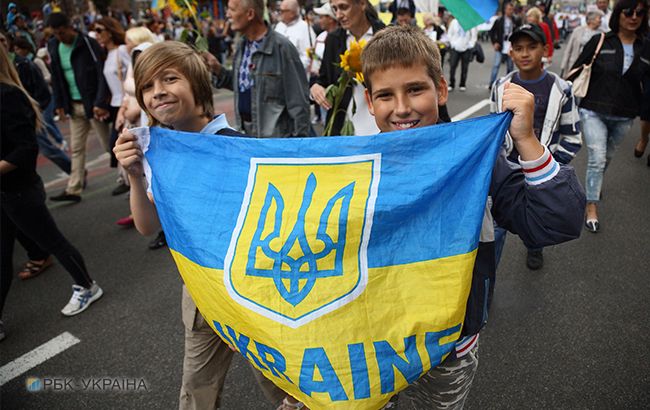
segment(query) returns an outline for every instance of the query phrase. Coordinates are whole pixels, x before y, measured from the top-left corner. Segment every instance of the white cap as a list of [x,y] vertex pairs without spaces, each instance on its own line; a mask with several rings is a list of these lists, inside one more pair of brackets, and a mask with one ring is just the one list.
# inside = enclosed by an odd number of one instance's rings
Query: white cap
[[330,5],[328,1],[327,3],[325,3],[320,7],[314,8],[313,10],[315,14],[322,16],[328,16],[336,20],[336,17],[332,10]]

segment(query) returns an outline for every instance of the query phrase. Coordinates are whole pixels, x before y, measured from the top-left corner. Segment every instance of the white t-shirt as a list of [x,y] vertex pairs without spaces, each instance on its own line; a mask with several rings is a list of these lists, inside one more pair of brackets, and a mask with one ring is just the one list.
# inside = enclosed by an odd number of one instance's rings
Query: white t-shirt
[[[130,57],[125,45],[120,45],[120,46],[108,52],[107,58],[104,63],[103,73],[112,95],[110,105],[113,107],[120,107],[123,100],[123,82],[126,78],[127,69],[130,64]],[[118,76],[118,66],[121,72]]]
[[314,46],[316,41],[316,36],[313,30],[305,21],[300,18],[298,18],[288,25],[282,22],[278,23],[275,28],[275,31],[287,37],[296,48],[299,54],[303,66],[307,71],[310,61],[307,53],[307,49]]

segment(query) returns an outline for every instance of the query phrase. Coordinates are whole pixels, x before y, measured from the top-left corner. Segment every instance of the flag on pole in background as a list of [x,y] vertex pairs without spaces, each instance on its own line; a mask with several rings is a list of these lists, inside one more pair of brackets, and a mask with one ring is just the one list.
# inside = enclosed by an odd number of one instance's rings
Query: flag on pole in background
[[504,113],[454,123],[365,137],[258,139],[181,132],[156,128],[140,129],[139,140],[150,168],[153,197],[172,254],[188,290],[206,320],[223,340],[230,344],[275,384],[313,409],[379,409],[394,395],[441,361],[452,351],[461,332],[492,170],[512,114]]
[[498,0],[441,0],[442,2],[455,18],[457,19],[464,30],[468,30],[490,19],[497,11],[499,4]]

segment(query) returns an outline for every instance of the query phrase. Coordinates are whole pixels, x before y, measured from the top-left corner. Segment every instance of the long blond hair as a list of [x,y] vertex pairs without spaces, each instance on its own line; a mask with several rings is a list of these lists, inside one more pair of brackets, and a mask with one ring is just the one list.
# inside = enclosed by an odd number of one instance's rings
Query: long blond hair
[[0,83],[6,84],[17,88],[22,91],[30,103],[35,114],[36,121],[35,122],[35,131],[40,132],[43,128],[43,121],[40,106],[29,94],[24,88],[12,61],[11,62],[7,51],[5,47],[0,46]]

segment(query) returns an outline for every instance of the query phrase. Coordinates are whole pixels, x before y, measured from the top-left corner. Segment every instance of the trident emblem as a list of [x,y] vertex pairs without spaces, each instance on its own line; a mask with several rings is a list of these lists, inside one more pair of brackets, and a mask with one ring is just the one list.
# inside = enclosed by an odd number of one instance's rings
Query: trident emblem
[[[320,218],[316,238],[325,245],[319,253],[313,251],[306,236],[305,227],[305,218],[312,201],[317,184],[316,178],[312,172],[307,180],[297,220],[286,241],[279,251],[274,251],[270,245],[272,240],[280,237],[284,200],[278,189],[271,183],[269,183],[264,203],[253,239],[249,250],[246,274],[250,276],[272,278],[276,288],[282,297],[294,307],[303,301],[313,288],[317,279],[343,275],[343,256],[345,245],[348,212],[355,185],[354,181],[337,192],[328,202]],[[327,234],[327,225],[333,208],[338,201],[341,201],[340,212],[338,220],[338,236],[335,240]],[[254,266],[258,249],[273,262],[272,269],[259,269]],[[262,238],[269,210],[274,201],[276,206],[273,229],[266,237]],[[317,261],[326,257],[333,252],[335,256],[334,269],[318,270]],[[303,255],[296,258],[288,256],[296,241]],[[300,289],[300,280],[304,283]],[[288,280],[288,287],[284,284]]]

